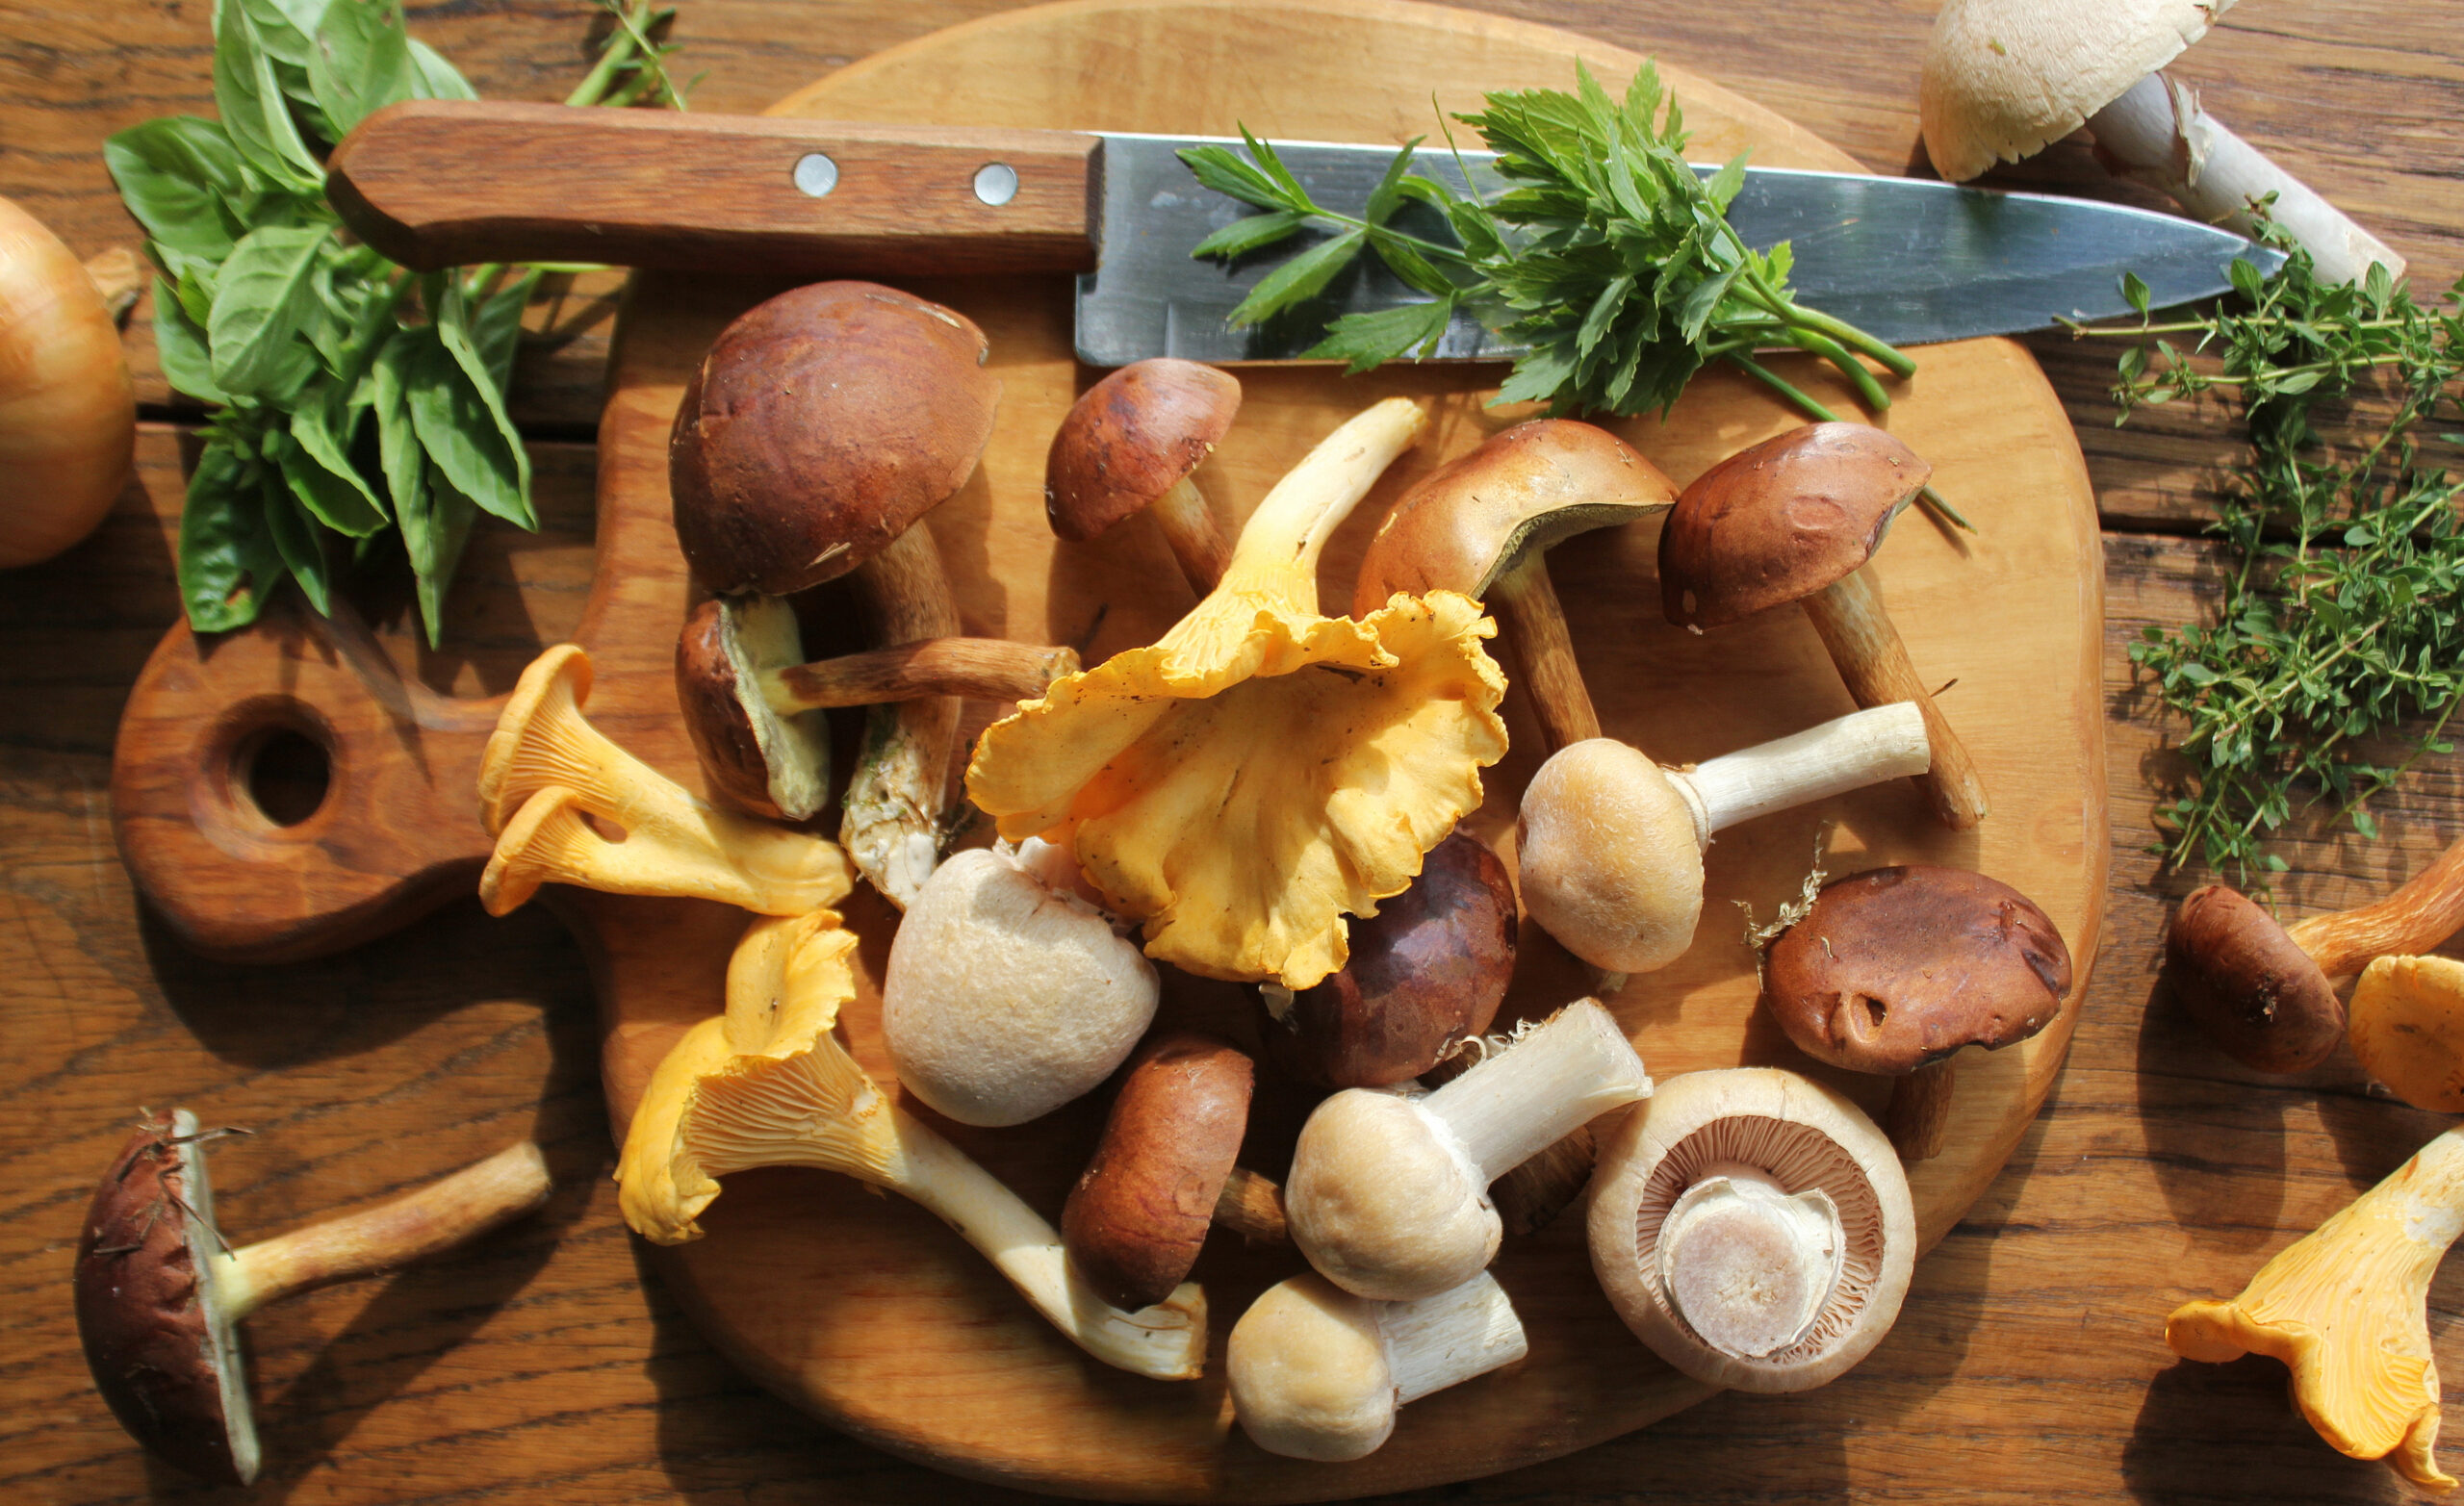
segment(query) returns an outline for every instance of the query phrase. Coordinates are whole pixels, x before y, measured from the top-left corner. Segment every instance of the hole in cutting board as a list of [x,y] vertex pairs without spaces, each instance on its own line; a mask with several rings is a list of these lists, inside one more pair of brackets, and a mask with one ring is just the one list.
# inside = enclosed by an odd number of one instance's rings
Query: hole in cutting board
[[294,727],[277,725],[244,740],[234,752],[234,779],[264,817],[277,827],[295,827],[306,821],[321,808],[331,787],[331,758],[328,750],[317,740]]

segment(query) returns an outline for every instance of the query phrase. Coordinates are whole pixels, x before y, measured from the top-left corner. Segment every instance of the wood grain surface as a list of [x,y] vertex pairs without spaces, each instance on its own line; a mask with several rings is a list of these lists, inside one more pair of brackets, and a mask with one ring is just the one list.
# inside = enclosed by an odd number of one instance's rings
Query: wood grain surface
[[[244,1237],[368,1201],[535,1132],[571,1183],[546,1216],[443,1266],[269,1310],[249,1328],[275,1471],[248,1499],[430,1501],[995,1499],[818,1428],[761,1393],[695,1337],[615,1222],[583,957],[544,914],[490,924],[461,901],[413,930],[320,962],[235,969],[193,957],[139,906],[111,851],[102,791],[117,708],[177,606],[167,572],[186,422],[154,384],[141,474],[101,534],[54,565],[0,577],[0,1043],[9,1065],[0,1134],[19,1170],[0,1256],[11,1498],[80,1502],[203,1493],[130,1451],[85,1384],[61,1290],[79,1207],[134,1106],[176,1101],[262,1133],[218,1151],[224,1220]],[[2119,653],[2140,624],[2195,619],[2214,559],[2189,533],[2230,434],[2191,410],[2112,431],[2100,353],[2033,341],[2076,423],[2105,512],[2115,875],[2108,939],[2069,1062],[2006,1171],[1920,1269],[1908,1318],[1870,1362],[1827,1391],[1790,1399],[1723,1396],[1647,1430],[1555,1462],[1403,1500],[1887,1499],[2396,1500],[2404,1493],[2384,1469],[2333,1455],[2291,1413],[2273,1364],[2174,1365],[2157,1338],[2162,1314],[2182,1297],[2236,1289],[2261,1261],[2397,1163],[2440,1122],[2374,1098],[2347,1058],[2297,1083],[2261,1081],[2214,1058],[2148,992],[2165,902],[2192,881],[2153,871],[2144,813],[2170,770]],[[2436,284],[2464,268],[2464,184],[2451,175],[2464,62],[2446,19],[2377,5],[2247,0],[2183,67],[2216,111],[2375,224]],[[209,111],[202,4],[0,7],[0,185],[89,252],[132,234],[99,169],[100,137],[154,114]],[[523,414],[536,434],[545,533],[475,541],[446,650],[413,649],[400,581],[369,581],[367,612],[406,672],[441,691],[502,690],[534,648],[577,625],[590,546],[591,424],[611,308],[579,288],[525,348]],[[1911,98],[1927,7],[1857,3],[1807,13],[1765,3],[1651,12],[1566,3],[1513,8],[1712,75],[1890,171],[1915,161]],[[682,20],[710,107],[752,109],[834,66],[994,6],[767,6],[699,0]],[[2386,812],[2389,836],[2375,846],[2330,834],[2288,843],[2290,906],[2329,908],[2382,888],[2454,833],[2460,795],[2452,763],[2423,769]],[[463,63],[492,97],[561,95],[584,56],[575,7],[415,8],[414,28]],[[2101,192],[2075,145],[2016,175]],[[2464,1353],[2446,1334],[2460,1289],[2451,1276],[2434,1289],[2432,1322],[2451,1374]]]

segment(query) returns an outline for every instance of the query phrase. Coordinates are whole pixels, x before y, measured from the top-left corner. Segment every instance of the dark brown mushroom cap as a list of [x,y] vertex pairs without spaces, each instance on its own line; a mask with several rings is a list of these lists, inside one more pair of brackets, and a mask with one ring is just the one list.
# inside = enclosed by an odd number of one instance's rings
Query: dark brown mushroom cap
[[779,598],[711,599],[693,609],[680,637],[675,663],[676,689],[684,724],[713,795],[740,808],[767,818],[799,821],[811,817],[828,797],[828,744],[810,720],[780,717],[769,705],[757,677],[760,671],[801,663],[800,643],[792,607]]
[[877,552],[965,483],[989,437],[1000,383],[983,365],[988,350],[982,330],[953,310],[886,287],[853,281],[815,284],[779,294],[743,315],[722,332],[689,380],[670,439],[670,477],[678,540],[696,575],[715,593],[784,595],[843,574]]
[[1357,577],[1353,612],[1357,617],[1383,607],[1397,591],[1420,596],[1437,588],[1483,598],[1495,578],[1530,551],[1544,551],[1571,535],[1622,523],[1676,503],[1677,488],[1657,468],[1616,436],[1595,425],[1568,420],[1538,420],[1512,426],[1418,480],[1396,503],[1370,546]]
[[1717,626],[1807,597],[1851,574],[1872,557],[1889,522],[1926,485],[1931,466],[1889,433],[1861,424],[1827,421],[1793,429],[1731,456],[1705,472],[1684,490],[1663,525],[1657,553],[1664,615],[1673,625],[1700,627]]
[[[116,1157],[89,1208],[74,1267],[74,1312],[95,1386],[130,1436],[162,1458],[206,1482],[243,1484],[255,1472],[254,1441],[236,1439],[215,1350],[231,1340],[210,1320],[198,1264],[213,1253],[195,1246],[194,1229],[210,1209],[210,1191],[202,1186],[201,1161],[182,1142],[195,1134],[194,1120],[176,1111],[150,1115]],[[243,1394],[230,1409],[241,1430],[249,1427]],[[238,1356],[228,1356],[236,1378]]]
[[2174,916],[2167,940],[2167,980],[2192,1017],[2221,1050],[2257,1070],[2275,1073],[2299,1072],[2326,1059],[2346,1034],[2346,1014],[2323,970],[2263,908],[2240,893],[2223,885],[2209,885],[2189,894]]
[[1134,1058],[1095,1154],[1066,1201],[1062,1221],[1064,1246],[1080,1273],[1104,1299],[1132,1312],[1165,1300],[1189,1273],[1206,1238],[1221,1189],[1234,1167],[1245,1128],[1254,1082],[1248,1056],[1217,1036],[1176,1032],[1148,1040]]
[[1517,943],[1517,901],[1503,863],[1484,844],[1459,828],[1428,852],[1420,876],[1400,894],[1380,902],[1375,915],[1351,921],[1348,965],[1317,985],[1294,994],[1284,1018],[1262,1018],[1259,1030],[1268,1056],[1278,1069],[1303,1082],[1325,1087],[1381,1086],[1417,1077],[1491,1023],[1511,981]]
[[1048,521],[1056,536],[1078,543],[1092,539],[1155,502],[1199,465],[1228,430],[1241,403],[1241,384],[1232,374],[1203,364],[1173,358],[1152,358],[1117,370],[1088,390],[1065,416],[1048,451],[1045,498]]
[[1966,870],[1920,865],[1877,869],[1826,883],[1809,913],[1771,944],[1765,960],[1764,998],[1788,1037],[1810,1057],[1844,1069],[1886,1075],[1905,1074],[1971,1044],[1994,1050],[2035,1034],[2053,1019],[2072,981],[2070,954],[2053,923],[2040,907],[2005,883]]

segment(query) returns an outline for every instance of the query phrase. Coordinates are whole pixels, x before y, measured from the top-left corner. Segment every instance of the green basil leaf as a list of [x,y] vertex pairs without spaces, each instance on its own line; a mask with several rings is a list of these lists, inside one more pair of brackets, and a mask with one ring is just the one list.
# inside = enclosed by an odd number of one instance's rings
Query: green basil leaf
[[323,402],[309,402],[293,411],[289,428],[296,448],[287,452],[282,465],[284,476],[298,500],[324,524],[348,537],[366,537],[389,523],[387,510],[349,459],[351,429],[347,419],[338,421]]
[[476,91],[452,65],[432,48],[416,38],[411,38],[408,43],[417,78],[415,97],[428,99],[475,100],[478,98]]
[[295,463],[296,451],[283,434],[269,434],[267,464],[260,469],[261,506],[267,530],[282,559],[314,607],[321,616],[329,614],[331,599],[331,574],[316,521],[296,499],[286,474]]
[[189,254],[218,259],[228,254],[235,239],[223,205],[250,191],[236,147],[218,124],[190,116],[157,118],[116,134],[105,141],[105,159],[125,204],[154,241]]
[[414,573],[417,597],[429,646],[434,649],[440,641],[444,599],[479,509],[471,499],[431,470],[425,495],[416,506],[401,513],[401,531]]
[[229,435],[210,432],[189,483],[180,522],[178,574],[184,604],[192,628],[200,632],[221,632],[244,626],[256,618],[263,600],[280,581],[285,567],[265,527],[256,459]]
[[226,404],[229,398],[212,377],[207,338],[203,328],[192,319],[170,282],[157,275],[154,285],[154,332],[158,361],[166,377],[175,390],[206,403]]
[[296,376],[300,363],[313,361],[313,352],[293,338],[315,304],[309,277],[329,233],[322,228],[270,227],[251,231],[236,247],[222,268],[206,325],[210,340],[213,376],[226,393],[255,396],[279,390]]
[[398,0],[332,0],[317,32],[307,64],[308,77],[320,107],[336,131],[346,134],[375,110],[414,96],[421,81]]
[[380,466],[396,514],[402,519],[406,537],[411,529],[410,515],[416,510],[425,515],[424,456],[408,404],[413,351],[420,343],[433,341],[432,329],[424,328],[398,330],[378,350],[370,371],[371,410],[376,419]]
[[[313,39],[321,5],[311,3],[293,4],[288,0],[237,0],[254,30],[259,45],[269,58],[304,69],[313,50]],[[218,0],[218,4],[227,8],[234,0]]]
[[216,101],[223,125],[243,157],[280,186],[303,192],[320,191],[323,169],[304,141],[291,114],[291,103],[274,73],[273,63],[244,4],[224,4],[218,13],[213,68]]
[[[527,528],[537,527],[527,500],[528,462],[493,391],[471,374],[475,367],[484,375],[484,367],[474,359],[468,363],[448,348],[447,325],[440,318],[436,340],[416,346],[409,364],[408,401],[414,426],[432,470],[488,512]],[[455,307],[458,301],[449,295],[443,307]]]
[[540,277],[534,270],[506,284],[480,303],[471,319],[471,339],[485,366],[492,386],[500,393],[509,393],[513,367],[522,331],[522,317]]

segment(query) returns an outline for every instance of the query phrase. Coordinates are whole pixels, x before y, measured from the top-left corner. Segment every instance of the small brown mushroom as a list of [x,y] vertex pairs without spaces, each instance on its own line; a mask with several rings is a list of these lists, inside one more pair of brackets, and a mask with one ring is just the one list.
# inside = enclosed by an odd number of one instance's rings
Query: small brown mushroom
[[2221,885],[2207,885],[2186,896],[2168,932],[2167,978],[2188,1012],[2220,1048],[2247,1066],[2269,1073],[2300,1072],[2327,1059],[2346,1033],[2345,1013],[2328,981],[2355,972],[2375,957],[2426,953],[2464,925],[2464,842],[2458,842],[2387,898],[2354,909],[2310,917],[2287,930],[2237,890]]
[[428,1258],[539,1208],[552,1186],[538,1146],[525,1142],[393,1202],[236,1249],[225,1243],[214,1221],[213,1195],[200,1146],[224,1131],[200,1133],[192,1113],[178,1110],[146,1116],[103,1179],[88,1211],[75,1266],[74,1305],[83,1345],[98,1390],[131,1437],[170,1464],[214,1483],[247,1484],[261,1465],[237,1325],[259,1307],[299,1292],[381,1272]]
[[1189,585],[1201,599],[1213,591],[1230,562],[1231,547],[1191,476],[1230,427],[1243,396],[1238,379],[1216,368],[1176,358],[1151,358],[1117,370],[1090,388],[1065,417],[1048,451],[1045,498],[1048,521],[1056,536],[1073,542],[1091,541],[1141,511],[1151,511]]
[[1985,876],[1961,869],[1918,865],[1875,869],[1826,883],[1808,913],[1771,942],[1764,961],[1764,997],[1773,1016],[1799,1050],[1835,1067],[1899,1078],[1883,1124],[1904,1160],[1912,1162],[1939,1154],[1946,1134],[1956,1051],[1972,1044],[1991,1051],[2030,1037],[2053,1021],[2071,983],[2069,951],[2048,915],[2015,889]]
[[1608,431],[1573,420],[1538,420],[1509,427],[1418,481],[1395,505],[1369,548],[1357,578],[1353,614],[1358,617],[1384,606],[1394,593],[1423,594],[1443,587],[1479,600],[1504,621],[1506,645],[1522,661],[1516,680],[1528,690],[1552,752],[1602,732],[1577,664],[1568,628],[1545,564],[1545,551],[1577,533],[1618,525],[1674,505],[1678,489],[1648,460]]
[[1895,437],[1865,425],[1827,421],[1792,429],[1720,461],[1686,488],[1663,525],[1658,555],[1664,614],[1672,625],[1697,629],[1717,626],[1793,601],[1802,605],[1859,706],[1911,702],[1925,714],[1931,769],[1912,777],[1941,822],[1955,829],[1974,828],[1989,805],[1972,760],[1914,670],[1866,565],[1895,516],[1923,490],[1932,467]]
[[1220,1221],[1252,1240],[1279,1242],[1288,1238],[1277,1190],[1269,1180],[1236,1167],[1254,1083],[1248,1055],[1214,1036],[1181,1031],[1151,1038],[1139,1049],[1116,1098],[1096,1153],[1066,1199],[1062,1221],[1063,1241],[1074,1265],[1093,1289],[1116,1306],[1134,1311],[1164,1300],[1190,1273],[1211,1226]]

